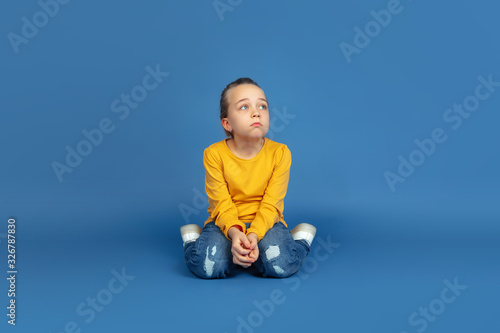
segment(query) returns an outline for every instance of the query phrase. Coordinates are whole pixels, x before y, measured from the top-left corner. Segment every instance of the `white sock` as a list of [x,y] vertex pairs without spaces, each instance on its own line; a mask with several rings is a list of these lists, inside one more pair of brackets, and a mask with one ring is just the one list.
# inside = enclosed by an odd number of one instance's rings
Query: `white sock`
[[295,232],[292,236],[294,240],[303,240],[307,242],[310,247],[314,238],[314,235],[308,232],[304,231],[297,231],[299,232]]
[[195,241],[200,237],[200,234],[198,233],[187,233],[182,236],[183,244],[184,247],[187,243]]

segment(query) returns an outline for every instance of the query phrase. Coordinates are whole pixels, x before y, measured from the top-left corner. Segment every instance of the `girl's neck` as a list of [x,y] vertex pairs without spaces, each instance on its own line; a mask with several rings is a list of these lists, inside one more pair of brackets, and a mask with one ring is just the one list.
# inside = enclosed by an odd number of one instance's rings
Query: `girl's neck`
[[244,139],[237,137],[233,138],[228,140],[227,143],[230,150],[237,156],[244,159],[250,159],[257,155],[263,147],[266,138]]

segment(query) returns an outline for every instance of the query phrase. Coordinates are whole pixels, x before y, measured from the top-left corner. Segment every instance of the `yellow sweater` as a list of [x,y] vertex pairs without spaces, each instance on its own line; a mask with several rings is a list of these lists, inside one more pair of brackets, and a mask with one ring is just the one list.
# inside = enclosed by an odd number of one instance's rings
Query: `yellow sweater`
[[[287,146],[265,138],[264,144],[260,152],[251,159],[243,159],[233,155],[225,140],[213,144],[204,150],[205,186],[208,197],[209,205],[208,209],[209,217],[205,224],[214,220],[228,239],[228,231],[231,227],[236,225],[241,227],[244,233],[248,234],[252,232],[256,233],[260,242],[266,233],[276,222],[280,221],[286,224],[283,218],[284,198],[286,194],[289,178],[289,173],[291,162],[291,153]],[[251,223],[250,227],[246,229],[245,223]]]

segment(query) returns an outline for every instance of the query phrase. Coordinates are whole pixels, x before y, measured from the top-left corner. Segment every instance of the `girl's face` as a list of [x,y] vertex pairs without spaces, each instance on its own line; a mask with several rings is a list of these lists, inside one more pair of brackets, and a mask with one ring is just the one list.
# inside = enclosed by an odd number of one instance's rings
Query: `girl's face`
[[242,84],[228,90],[227,95],[229,104],[227,117],[222,119],[222,126],[228,131],[232,131],[233,136],[236,137],[251,139],[263,138],[267,134],[269,127],[269,119],[268,104],[263,90],[252,84]]

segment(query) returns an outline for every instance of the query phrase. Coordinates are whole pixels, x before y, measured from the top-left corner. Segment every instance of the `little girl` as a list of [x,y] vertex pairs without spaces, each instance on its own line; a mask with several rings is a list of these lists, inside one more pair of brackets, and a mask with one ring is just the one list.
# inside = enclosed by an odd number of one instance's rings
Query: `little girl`
[[183,242],[186,264],[193,274],[201,278],[225,278],[238,265],[246,268],[254,265],[264,277],[288,277],[297,272],[308,254],[317,229],[309,224],[301,223],[290,232],[283,218],[284,200],[288,185],[291,154],[287,146],[264,138],[269,128],[269,117],[268,104],[264,93],[257,83],[248,78],[240,78],[226,86],[221,95],[220,104],[220,117],[223,128],[229,138],[208,147],[204,150],[205,186],[209,202],[209,216],[202,230],[197,224],[188,224],[180,228]]

